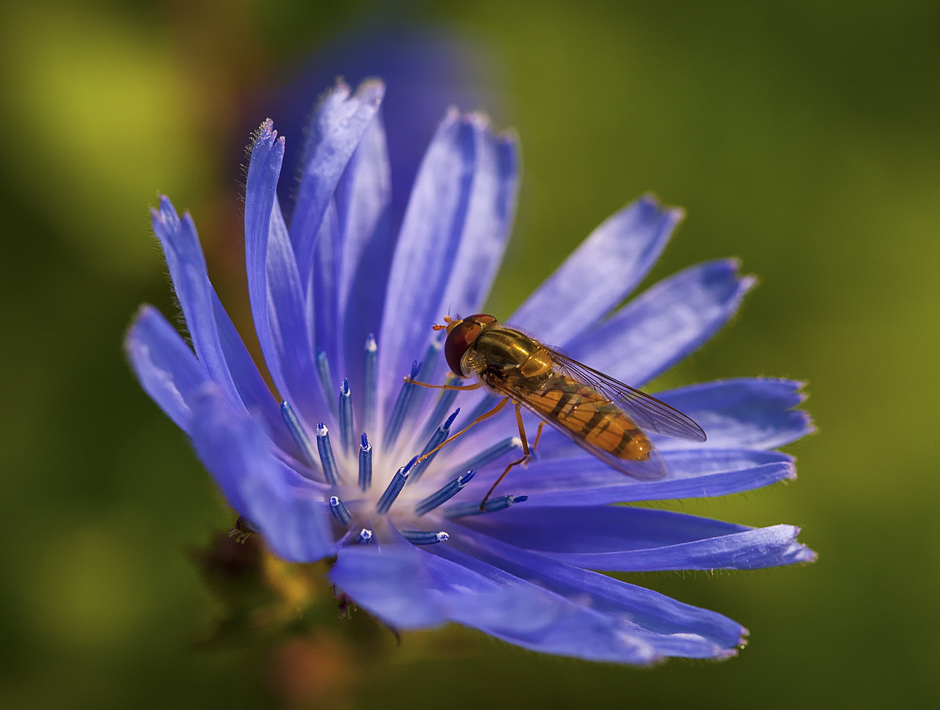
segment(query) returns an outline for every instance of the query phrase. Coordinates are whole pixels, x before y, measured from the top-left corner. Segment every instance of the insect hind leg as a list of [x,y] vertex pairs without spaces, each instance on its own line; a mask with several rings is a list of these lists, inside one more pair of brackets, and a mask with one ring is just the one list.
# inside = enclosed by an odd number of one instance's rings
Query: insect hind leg
[[[480,510],[484,512],[486,503],[499,484],[506,476],[513,467],[525,463],[532,457],[534,450],[534,445],[531,450],[528,443],[521,412],[521,405],[517,402],[515,406],[516,417],[523,449],[523,456],[517,460],[509,463],[505,469],[488,491],[480,504]],[[536,446],[542,430],[542,425],[540,425],[536,439]]]
[[544,426],[546,422],[542,421],[539,424],[534,442],[533,443],[530,448],[531,456],[533,460],[537,459],[536,450],[540,441]]

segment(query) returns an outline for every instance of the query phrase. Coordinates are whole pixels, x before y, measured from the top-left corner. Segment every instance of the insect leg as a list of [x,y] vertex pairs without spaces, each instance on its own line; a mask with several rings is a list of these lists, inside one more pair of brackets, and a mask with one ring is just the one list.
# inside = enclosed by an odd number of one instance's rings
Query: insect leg
[[432,389],[456,390],[460,391],[465,390],[474,390],[483,386],[483,382],[477,382],[470,385],[437,385],[421,382],[405,376],[404,381],[408,383]]
[[531,451],[534,453],[539,443],[545,423],[543,420],[539,424],[536,437],[531,447]]
[[[529,459],[533,453],[528,444],[521,413],[521,406],[518,402],[516,405],[516,416],[524,455],[519,459],[508,464],[506,468],[489,490],[481,502],[480,507],[481,512],[485,509],[485,504],[499,484],[513,467],[522,463]],[[540,425],[536,442],[541,433],[542,426]]]
[[442,447],[458,438],[474,426],[488,418],[496,414],[503,409],[510,399],[506,397],[499,402],[494,408],[476,418],[460,431],[444,440],[443,442],[417,459],[415,463],[420,463],[442,448]]

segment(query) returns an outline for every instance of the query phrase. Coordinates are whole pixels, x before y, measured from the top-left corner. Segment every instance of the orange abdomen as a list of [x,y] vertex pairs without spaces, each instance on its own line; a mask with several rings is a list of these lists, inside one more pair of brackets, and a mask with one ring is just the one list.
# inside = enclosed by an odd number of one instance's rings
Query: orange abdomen
[[649,458],[651,445],[648,439],[630,418],[614,403],[593,389],[564,375],[552,374],[528,398],[528,403],[542,415],[555,421],[578,438],[618,458],[626,460],[645,460]]

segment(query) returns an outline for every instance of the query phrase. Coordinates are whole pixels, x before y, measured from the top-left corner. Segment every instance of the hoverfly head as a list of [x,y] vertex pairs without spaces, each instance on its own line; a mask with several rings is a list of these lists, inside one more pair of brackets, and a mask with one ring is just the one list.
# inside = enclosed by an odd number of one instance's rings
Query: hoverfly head
[[496,317],[486,314],[476,314],[463,319],[452,319],[446,315],[444,326],[435,326],[435,330],[447,329],[447,335],[444,347],[445,355],[448,365],[453,373],[461,377],[467,377],[472,373],[464,372],[461,364],[464,355],[486,326],[497,323]]

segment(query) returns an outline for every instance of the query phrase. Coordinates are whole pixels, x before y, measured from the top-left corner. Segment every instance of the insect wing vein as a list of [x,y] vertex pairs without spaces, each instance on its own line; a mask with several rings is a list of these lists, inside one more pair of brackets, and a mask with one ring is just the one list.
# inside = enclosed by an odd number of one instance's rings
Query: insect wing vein
[[575,379],[583,382],[609,398],[619,406],[644,430],[675,438],[697,441],[706,441],[706,435],[700,426],[689,417],[661,401],[641,391],[612,378],[577,361],[558,351],[549,350],[560,371]]

